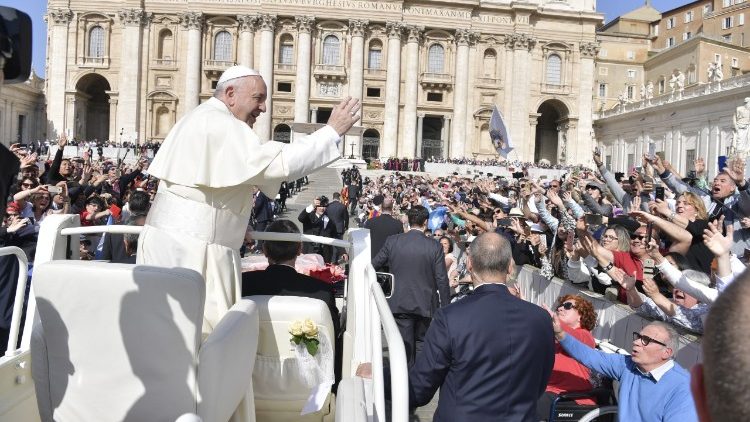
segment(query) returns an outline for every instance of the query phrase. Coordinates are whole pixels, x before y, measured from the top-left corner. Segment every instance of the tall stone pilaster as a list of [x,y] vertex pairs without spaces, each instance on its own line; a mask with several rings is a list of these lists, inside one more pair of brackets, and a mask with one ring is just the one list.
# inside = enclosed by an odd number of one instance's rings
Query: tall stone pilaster
[[[569,163],[575,163],[588,164],[588,158],[584,159],[584,157],[589,157],[594,147],[593,139],[592,135],[593,131],[593,122],[592,122],[595,69],[595,60],[600,48],[598,43],[590,42],[592,43],[581,43],[580,48],[580,61],[579,74],[574,77],[579,81],[578,100],[578,115],[577,138],[568,144],[570,155]],[[636,156],[636,162],[639,162],[640,158]]]
[[531,36],[521,33],[506,34],[506,47],[513,52],[513,81],[507,81],[505,85],[512,84],[511,92],[512,102],[510,128],[514,144],[522,148],[521,155],[521,160],[534,161],[534,134],[528,134],[528,120],[529,116],[528,103],[530,88],[530,52],[536,42]]
[[296,16],[296,24],[298,31],[297,41],[296,78],[294,113],[294,121],[308,123],[310,114],[309,109],[311,71],[311,35],[315,21],[314,17],[308,16]]
[[273,77],[274,59],[274,36],[277,16],[269,14],[263,14],[259,16],[259,23],[261,34],[261,46],[259,72],[266,84],[268,92],[266,103],[266,112],[260,115],[254,125],[253,129],[263,142],[271,139],[271,127],[273,110],[272,97],[274,85]]
[[[118,16],[123,26],[123,40],[121,48],[121,66],[119,76],[118,90],[119,94],[118,121],[120,125],[120,130],[124,132],[124,136],[127,141],[132,142],[136,140],[134,134],[139,132],[140,101],[139,97],[141,81],[142,34],[143,26],[149,22],[151,14],[139,9],[127,9],[119,11]],[[140,133],[137,137],[138,143],[143,141]]]
[[258,16],[248,15],[238,15],[237,20],[239,24],[239,39],[238,64],[253,68],[254,64],[254,37],[257,26]]
[[50,27],[49,53],[49,73],[47,77],[47,97],[48,101],[47,116],[49,123],[47,130],[47,138],[52,138],[64,133],[65,129],[65,122],[67,71],[67,58],[69,25],[74,14],[68,9],[50,9],[46,17],[47,23]]
[[199,12],[188,12],[180,15],[180,23],[187,31],[187,45],[185,75],[185,96],[184,101],[185,107],[184,112],[185,114],[198,106],[201,83],[201,38],[204,20],[203,15]]
[[421,44],[424,27],[411,25],[405,28],[407,39],[406,48],[407,58],[404,91],[404,111],[403,132],[402,147],[397,154],[401,157],[412,158],[415,156],[416,148],[417,105],[419,81],[419,49]]
[[454,107],[453,112],[455,120],[452,129],[451,140],[451,158],[460,158],[465,156],[467,115],[469,72],[469,49],[472,44],[475,44],[479,34],[466,29],[457,29],[455,38],[457,47],[455,70]]
[[386,86],[383,135],[381,144],[382,146],[380,154],[383,157],[391,157],[396,155],[398,143],[398,124],[399,116],[401,68],[400,60],[401,58],[401,38],[403,30],[400,22],[386,22],[386,29],[388,38]]
[[[369,21],[364,20],[349,20],[349,30],[351,38],[351,59],[349,83],[349,96],[357,99],[362,100],[363,96],[364,58],[364,39]],[[347,145],[354,144],[354,154],[357,158],[361,158],[361,153],[362,149],[361,145],[362,135],[347,135],[345,141]],[[358,115],[362,116],[362,111],[360,108]]]

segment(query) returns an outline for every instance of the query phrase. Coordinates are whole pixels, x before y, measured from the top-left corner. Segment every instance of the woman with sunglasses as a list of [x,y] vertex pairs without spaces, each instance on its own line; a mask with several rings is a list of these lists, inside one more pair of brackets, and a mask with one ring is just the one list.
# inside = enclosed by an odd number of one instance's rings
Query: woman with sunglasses
[[[604,295],[605,290],[612,285],[612,279],[598,264],[597,260],[582,249],[579,245],[566,246],[569,254],[568,267],[568,276],[570,281],[575,284],[588,284],[589,289]],[[604,232],[600,238],[599,243],[602,247],[608,250],[613,251],[630,252],[630,234],[625,227],[617,224],[611,224]]]
[[[551,404],[555,397],[562,393],[587,391],[593,388],[590,379],[590,370],[574,359],[562,348],[556,340],[555,349],[555,359],[552,373],[549,379],[545,393],[541,396],[537,403],[537,415],[540,420],[545,420],[549,417]],[[577,295],[564,295],[558,299],[555,310],[550,311],[559,319],[561,328],[568,334],[573,336],[580,342],[595,349],[595,342],[591,331],[596,323],[597,315],[593,307],[592,303]],[[590,397],[575,400],[578,405],[594,405],[595,403]]]

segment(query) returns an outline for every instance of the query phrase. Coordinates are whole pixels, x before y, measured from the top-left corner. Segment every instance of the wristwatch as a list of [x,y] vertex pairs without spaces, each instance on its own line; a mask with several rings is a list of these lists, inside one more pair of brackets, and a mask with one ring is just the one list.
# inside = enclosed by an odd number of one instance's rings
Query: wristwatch
[[673,221],[676,215],[676,212],[674,211],[673,210],[668,218],[668,221],[670,222],[674,222]]
[[611,270],[614,266],[612,262],[611,262],[602,268],[605,273]]

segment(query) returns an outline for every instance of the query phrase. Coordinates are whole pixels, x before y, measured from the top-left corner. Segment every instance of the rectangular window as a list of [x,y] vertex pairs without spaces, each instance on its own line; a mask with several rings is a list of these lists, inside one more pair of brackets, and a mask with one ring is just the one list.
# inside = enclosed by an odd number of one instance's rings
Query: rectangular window
[[214,90],[215,90],[218,84],[218,80],[212,80],[211,83],[211,89]]
[[630,78],[632,79],[636,77],[637,71],[633,69],[629,69],[627,72],[628,78]]
[[600,83],[599,86],[599,97],[604,98],[606,97],[606,91],[607,85],[604,83]]
[[657,23],[653,25],[653,34],[654,36],[658,36],[659,34],[659,24]]
[[722,29],[728,29],[732,27],[732,17],[730,16],[722,19]]
[[660,79],[658,83],[659,94],[663,94],[665,91],[665,81],[664,79]]
[[722,36],[722,39],[724,42],[731,43],[732,39],[732,34],[726,34]]
[[382,50],[378,49],[372,49],[372,47],[369,51],[368,60],[368,67],[371,69],[381,69],[382,55]]
[[744,13],[742,13],[738,15],[738,26],[740,26],[744,25]]
[[731,60],[731,66],[734,68],[739,68],[739,63],[738,58],[734,57]]
[[442,93],[432,92],[428,92],[427,95],[427,101],[434,102],[442,102],[443,98],[443,97]]
[[669,17],[671,18],[667,18],[666,23],[666,29],[671,29],[675,27],[675,21],[674,17]]
[[683,40],[690,40],[688,39],[692,38],[692,33],[690,32],[687,32],[683,33]]
[[285,92],[289,93],[292,92],[292,83],[290,82],[278,82],[277,85],[277,91],[280,92]]
[[724,8],[729,7],[733,5],[733,0],[723,0],[723,6]]
[[627,59],[631,60],[635,59],[635,55],[634,51],[627,51]]
[[684,22],[687,23],[692,22],[693,18],[693,11],[689,11],[685,13],[685,15]]
[[368,87],[366,91],[366,96],[369,97],[379,98],[381,95],[381,89],[379,88]]
[[694,162],[696,158],[696,150],[694,149],[688,149],[685,151],[685,155],[686,171],[689,172],[695,170],[694,163]]
[[632,100],[635,96],[635,87],[631,85],[630,85],[628,86],[627,87],[627,98]]
[[279,63],[289,65],[293,64],[293,45],[289,44],[281,44],[279,50]]
[[666,41],[666,46],[667,48],[671,47],[675,45],[675,41],[674,37],[669,37]]
[[703,15],[705,15],[711,12],[711,4],[707,4],[703,6]]

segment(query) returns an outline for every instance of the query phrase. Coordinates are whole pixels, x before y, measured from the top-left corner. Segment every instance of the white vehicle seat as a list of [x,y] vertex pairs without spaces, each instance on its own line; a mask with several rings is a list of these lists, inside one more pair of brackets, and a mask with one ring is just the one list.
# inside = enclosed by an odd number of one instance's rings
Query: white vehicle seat
[[35,267],[33,283],[40,317],[35,321],[32,336],[32,369],[40,414],[43,421],[101,422],[106,421],[174,421],[187,412],[196,414],[205,422],[227,422],[250,387],[258,336],[258,311],[253,301],[243,300],[235,304],[206,339],[200,341],[205,297],[205,283],[197,272],[185,269],[74,261],[52,261]]
[[[260,322],[260,334],[256,361],[253,377],[255,403],[257,420],[266,422],[291,421],[319,421],[332,419],[335,405],[330,393],[321,411],[301,416],[300,414],[311,392],[311,388],[300,375],[295,352],[291,346],[289,328],[292,322],[309,318],[317,325],[321,336],[325,333],[333,350],[335,346],[335,333],[330,313],[326,304],[321,300],[303,297],[287,296],[249,296],[258,306]],[[335,358],[332,352],[330,359]]]

